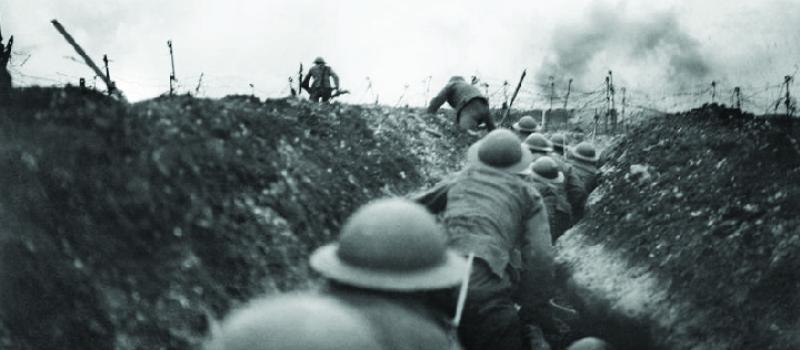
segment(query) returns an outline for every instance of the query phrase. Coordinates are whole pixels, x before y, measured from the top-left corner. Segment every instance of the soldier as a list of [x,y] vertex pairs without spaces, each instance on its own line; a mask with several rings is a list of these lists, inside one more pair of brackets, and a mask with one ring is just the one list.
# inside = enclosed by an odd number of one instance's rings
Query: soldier
[[563,134],[554,134],[550,140],[554,150],[550,157],[557,163],[559,169],[565,176],[564,186],[571,209],[572,224],[575,224],[580,217],[576,213],[583,213],[583,208],[588,194],[585,191],[582,180],[578,176],[570,163],[566,161],[565,148],[567,147],[566,138]]
[[384,199],[367,204],[350,217],[344,226],[338,243],[329,244],[318,249],[310,256],[310,267],[329,280],[325,293],[359,310],[376,330],[381,345],[389,349],[445,349],[449,347],[460,348],[453,332],[451,320],[446,316],[454,310],[454,289],[464,277],[467,267],[466,260],[453,250],[447,249],[447,238],[432,215],[421,206],[410,201],[398,199]]
[[599,157],[593,145],[587,142],[583,142],[569,149],[568,152],[568,161],[572,165],[583,184],[585,193],[590,193],[596,187],[600,172],[597,167],[597,164]]
[[535,119],[531,116],[526,115],[520,118],[520,120],[513,124],[512,127],[517,133],[522,141],[524,140],[531,134],[538,131],[539,127]]
[[568,229],[572,222],[572,210],[566,194],[564,174],[559,170],[558,165],[553,159],[547,156],[543,156],[533,162],[531,167],[532,171],[531,178],[535,187],[542,196],[547,209],[548,216],[553,244]]
[[[571,165],[576,176],[579,179],[583,193],[585,193],[587,198],[597,185],[600,173],[596,165],[599,158],[595,149],[590,143],[582,142],[576,146],[568,149],[567,154],[567,162]],[[578,220],[584,215],[585,199],[581,204],[573,208],[573,213]]]
[[528,135],[524,140],[523,145],[527,147],[531,152],[533,154],[534,160],[544,156],[548,156],[553,150],[553,145],[544,135],[540,133],[535,132]]
[[564,150],[566,146],[566,137],[562,134],[553,134],[550,139],[554,149],[554,153],[558,155],[558,157],[563,157],[564,155]]
[[[467,166],[453,177],[445,180],[433,190],[445,193],[432,196],[439,199],[433,209],[442,209],[450,246],[465,254],[471,252],[476,255],[470,279],[469,293],[459,334],[466,349],[524,349],[529,347],[525,344],[534,333],[530,326],[548,322],[549,311],[547,306],[553,275],[553,250],[546,211],[540,195],[526,180],[533,157],[526,147],[521,145],[516,134],[506,128],[493,131],[470,147],[467,157]],[[514,304],[522,305],[519,312]],[[424,195],[416,198],[432,198]]]
[[566,350],[610,350],[614,348],[604,341],[598,338],[592,337],[587,337],[579,340],[570,345]]
[[431,100],[427,110],[430,113],[436,113],[441,106],[446,102],[456,111],[456,123],[461,129],[469,131],[476,131],[477,127],[482,123],[486,123],[486,128],[490,131],[496,129],[490,113],[488,99],[482,95],[479,89],[465,81],[463,77],[459,76],[453,76],[446,86]]
[[[339,90],[339,77],[326,63],[322,57],[317,57],[314,61],[314,65],[303,80],[301,86],[308,91],[310,100],[316,102],[329,102],[334,90]],[[309,85],[311,77],[315,80]],[[333,79],[333,85],[331,85],[331,79]]]
[[363,350],[380,349],[388,349],[380,344],[379,335],[368,319],[357,310],[333,298],[310,293],[262,298],[250,303],[246,307],[234,312],[226,318],[219,329],[212,328],[212,339],[205,345],[204,350],[270,350],[274,349],[291,350],[317,349],[322,350],[351,349]]

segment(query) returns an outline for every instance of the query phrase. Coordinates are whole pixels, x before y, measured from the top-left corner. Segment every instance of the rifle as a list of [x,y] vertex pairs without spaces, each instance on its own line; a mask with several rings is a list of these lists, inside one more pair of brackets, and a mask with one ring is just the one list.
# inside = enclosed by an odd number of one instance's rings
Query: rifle
[[331,98],[339,97],[339,96],[347,94],[349,94],[351,93],[347,90],[343,90],[337,89],[336,92],[331,95]]
[[457,331],[463,312],[467,297],[472,266],[475,254],[470,252],[467,259],[467,264],[459,291],[456,308],[456,313],[454,317],[451,321],[451,334],[450,332],[451,349],[459,349],[457,339]]
[[497,123],[498,125],[505,121],[505,120],[510,114],[511,108],[516,98],[521,87],[523,81],[526,75],[526,69],[524,69],[521,76],[517,86],[508,105],[508,108],[506,109],[504,114],[500,122]]
[[298,92],[297,96],[300,97],[304,88],[303,85],[303,65],[301,62],[299,66],[298,79]]

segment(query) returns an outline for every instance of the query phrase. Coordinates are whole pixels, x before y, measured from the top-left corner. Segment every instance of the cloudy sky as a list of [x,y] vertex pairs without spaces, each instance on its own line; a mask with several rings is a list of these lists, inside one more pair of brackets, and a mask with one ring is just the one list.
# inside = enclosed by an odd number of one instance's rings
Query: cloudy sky
[[345,99],[351,102],[373,101],[377,96],[383,104],[421,104],[452,75],[478,76],[495,104],[504,100],[503,81],[509,81],[508,95],[523,69],[529,70],[518,104],[540,106],[549,103],[549,77],[553,75],[558,97],[563,95],[567,79],[574,79],[574,102],[592,105],[608,71],[613,69],[616,86],[628,88],[632,103],[653,103],[669,109],[668,96],[710,100],[710,81],[717,81],[720,99],[729,100],[731,87],[741,85],[745,96],[760,108],[780,93],[778,86],[786,75],[795,73],[800,63],[800,0],[720,1],[627,1],[598,0],[518,1],[345,0],[339,1],[307,0],[237,0],[221,1],[185,0],[1,0],[0,23],[4,36],[15,35],[15,55],[11,69],[17,85],[77,83],[79,76],[91,81],[92,74],[49,22],[57,18],[99,64],[104,53],[111,59],[111,76],[132,101],[154,97],[168,90],[170,69],[167,39],[174,42],[177,75],[181,92],[194,92],[203,73],[200,95],[214,97],[229,94],[255,94],[263,98],[288,94],[289,76],[296,76],[300,61],[308,67],[316,56],[324,56],[341,77],[342,86],[353,93]]

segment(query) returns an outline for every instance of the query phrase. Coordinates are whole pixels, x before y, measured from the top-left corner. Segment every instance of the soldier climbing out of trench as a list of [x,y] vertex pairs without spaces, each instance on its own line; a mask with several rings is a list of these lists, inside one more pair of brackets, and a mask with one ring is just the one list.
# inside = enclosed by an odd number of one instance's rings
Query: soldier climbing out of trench
[[487,98],[483,96],[478,88],[466,82],[464,78],[460,76],[453,76],[441,91],[431,100],[427,109],[428,113],[436,113],[442,105],[446,102],[455,110],[456,116],[455,123],[463,130],[473,133],[477,132],[479,125],[484,124],[487,130],[491,131],[495,129],[495,125],[493,121],[489,107],[489,102]]
[[475,260],[470,278],[469,292],[459,333],[461,340],[467,350],[490,349],[528,349],[535,343],[534,349],[547,349],[540,327],[552,328],[553,322],[548,303],[553,285],[553,250],[546,209],[539,193],[526,179],[533,156],[527,148],[521,145],[516,134],[506,129],[496,129],[468,148],[467,167],[458,173],[444,180],[429,191],[412,197],[436,213],[443,213],[445,227],[448,234],[449,245],[463,253],[474,252]]
[[[339,91],[340,86],[339,78],[332,68],[326,64],[325,60],[321,57],[317,57],[314,61],[314,66],[309,71],[303,80],[301,85],[309,94],[309,99],[314,102],[327,102],[333,97],[337,96],[345,91]],[[333,84],[330,83],[333,79]],[[313,77],[313,83],[311,80]]]
[[364,206],[351,216],[344,226],[338,242],[318,248],[310,257],[310,266],[329,281],[323,293],[355,309],[368,320],[382,349],[461,349],[455,331],[458,321],[450,318],[456,308],[455,287],[461,283],[467,271],[467,260],[452,249],[447,249],[447,238],[433,216],[422,206],[405,199],[380,199]]

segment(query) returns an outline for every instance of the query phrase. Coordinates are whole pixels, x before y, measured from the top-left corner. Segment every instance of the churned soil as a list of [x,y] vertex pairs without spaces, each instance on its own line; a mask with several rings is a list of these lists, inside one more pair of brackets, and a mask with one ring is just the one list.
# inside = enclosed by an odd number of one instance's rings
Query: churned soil
[[758,117],[715,105],[709,105],[688,112],[648,120],[615,143],[604,155],[607,160],[602,178],[603,190],[585,221],[585,234],[596,242],[627,257],[631,265],[645,268],[668,285],[667,293],[687,298],[710,322],[695,331],[698,337],[713,335],[740,349],[796,349],[800,341],[800,258],[800,124],[797,119],[781,117]]
[[342,221],[358,206],[378,197],[407,193],[436,181],[439,176],[458,167],[470,138],[459,139],[446,118],[425,115],[413,110],[341,105],[318,105],[293,99],[261,101],[243,95],[214,100],[186,96],[164,97],[130,105],[81,89],[30,88],[17,90],[0,107],[0,311],[0,347],[11,349],[196,349],[215,320],[253,296],[312,287],[319,279],[308,271],[306,260],[311,249],[335,239]]

